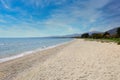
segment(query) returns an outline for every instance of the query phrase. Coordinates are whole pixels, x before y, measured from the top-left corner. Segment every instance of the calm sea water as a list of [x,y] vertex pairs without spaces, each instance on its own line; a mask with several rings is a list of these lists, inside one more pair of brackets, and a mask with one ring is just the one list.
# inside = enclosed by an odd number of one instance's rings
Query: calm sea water
[[3,58],[16,55],[20,54],[24,52],[31,51],[32,50],[41,49],[52,46],[66,42],[73,40],[69,38],[64,39],[66,38],[0,38],[0,58]]

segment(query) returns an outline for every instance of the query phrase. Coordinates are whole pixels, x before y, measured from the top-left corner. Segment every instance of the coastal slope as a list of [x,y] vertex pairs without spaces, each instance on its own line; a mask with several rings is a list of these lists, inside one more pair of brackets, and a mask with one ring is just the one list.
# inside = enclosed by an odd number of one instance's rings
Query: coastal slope
[[[56,49],[54,48],[46,52],[49,53],[51,56],[53,52],[55,52],[53,56],[49,57],[47,57],[47,59],[42,62],[38,62],[40,61],[38,60],[35,62],[37,64],[31,65],[33,66],[27,69],[24,69],[16,75],[11,78],[7,79],[10,80],[120,80],[120,46],[114,43],[103,43],[95,41],[88,41],[81,39],[77,39],[72,42],[66,45],[63,45],[61,48],[59,45],[59,49]],[[24,65],[32,62],[29,61],[30,58],[26,58],[27,56],[25,58],[25,60],[29,62],[24,64]],[[36,53],[36,56],[33,56],[38,59],[38,57],[40,54]],[[20,60],[15,60],[17,61],[13,63],[18,63],[16,62]],[[22,59],[21,61],[23,61]],[[56,50],[53,50],[54,49]]]

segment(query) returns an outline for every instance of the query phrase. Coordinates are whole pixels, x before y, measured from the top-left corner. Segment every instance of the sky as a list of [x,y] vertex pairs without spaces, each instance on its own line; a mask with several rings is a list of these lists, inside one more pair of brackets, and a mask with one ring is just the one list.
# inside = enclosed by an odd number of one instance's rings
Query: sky
[[40,37],[49,36],[64,35],[78,33],[82,33],[92,31],[105,31],[120,26],[120,0],[0,0],[0,37]]

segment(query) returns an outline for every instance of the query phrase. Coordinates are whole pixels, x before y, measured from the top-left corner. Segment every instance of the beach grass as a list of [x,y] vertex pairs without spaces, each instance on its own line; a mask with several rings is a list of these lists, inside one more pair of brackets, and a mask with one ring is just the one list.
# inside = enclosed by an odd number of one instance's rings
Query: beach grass
[[85,38],[85,40],[95,41],[106,42],[114,42],[118,44],[119,46],[120,44],[120,38],[103,38],[99,39],[89,38]]
[[119,80],[120,78],[120,64],[119,66],[120,58],[120,46],[116,45],[116,44],[96,42],[101,40],[106,41],[113,42],[120,41],[117,39],[113,39],[109,40],[103,39],[85,39],[87,40],[81,39],[76,39],[71,42],[67,44],[61,45],[54,48],[49,49],[25,56],[14,60],[3,63],[0,64],[0,80],[74,80],[87,80],[108,80],[112,79],[115,80]]

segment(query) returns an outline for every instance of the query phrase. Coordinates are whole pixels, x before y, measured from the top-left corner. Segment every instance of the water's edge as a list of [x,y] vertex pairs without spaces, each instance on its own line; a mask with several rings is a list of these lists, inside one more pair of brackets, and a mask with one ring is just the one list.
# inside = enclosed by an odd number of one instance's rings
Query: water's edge
[[34,50],[21,53],[17,55],[12,56],[3,58],[0,59],[0,63],[6,62],[12,60],[22,57],[26,55],[35,53],[41,51],[53,48],[66,44],[71,42],[75,40],[74,39],[66,42],[65,42],[57,44],[53,46],[49,46],[44,48],[39,48]]

